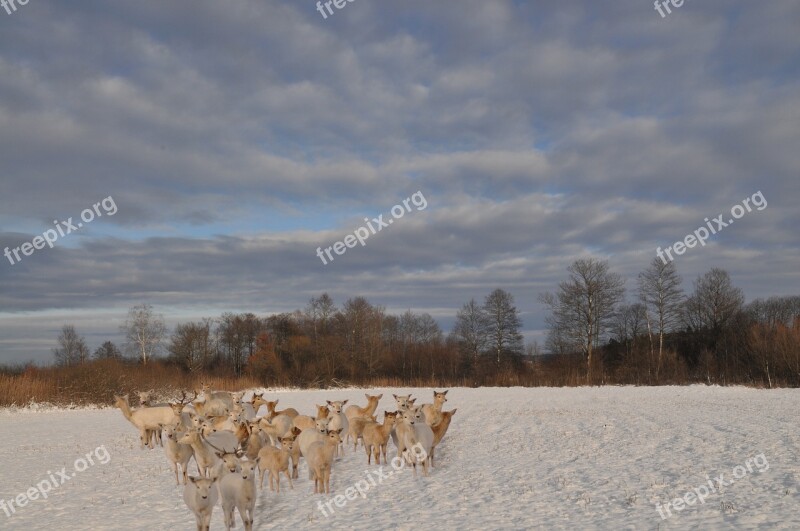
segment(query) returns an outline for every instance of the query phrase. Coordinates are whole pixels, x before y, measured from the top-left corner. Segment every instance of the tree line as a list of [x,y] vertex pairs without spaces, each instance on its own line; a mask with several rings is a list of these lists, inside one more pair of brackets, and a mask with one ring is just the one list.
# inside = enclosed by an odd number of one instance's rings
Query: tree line
[[[624,278],[611,270],[608,261],[581,258],[568,267],[566,278],[552,291],[538,296],[547,311],[547,335],[543,350],[535,341],[525,346],[521,332],[523,324],[511,293],[497,288],[479,302],[472,298],[457,311],[454,325],[447,335],[430,314],[409,311],[397,316],[361,297],[349,298],[339,307],[327,293],[311,298],[305,308],[262,318],[252,313],[225,313],[218,317],[177,324],[170,334],[161,316],[149,305],[134,306],[120,329],[126,340],[120,349],[108,340],[92,354],[95,359],[135,360],[144,365],[154,361],[175,365],[187,372],[253,376],[266,384],[321,386],[336,384],[366,384],[388,379],[398,382],[440,382],[455,385],[540,385],[704,383],[800,386],[800,296],[757,299],[746,304],[741,290],[734,286],[727,271],[715,268],[700,276],[688,295],[674,264],[655,259],[639,276],[627,299]],[[59,365],[79,365],[91,359],[85,341],[70,324],[63,327],[54,354]]]
[[[327,293],[312,298],[302,310],[261,317],[251,313],[225,313],[218,317],[177,324],[169,335],[163,319],[150,305],[134,306],[120,329],[126,340],[121,349],[107,341],[93,356],[99,359],[135,360],[144,365],[157,360],[179,366],[191,373],[217,373],[255,376],[266,382],[279,382],[294,385],[327,385],[333,382],[363,383],[380,378],[396,378],[406,381],[425,379],[455,381],[469,375],[492,375],[504,371],[524,369],[522,323],[511,293],[496,288],[480,305],[473,300],[460,311],[457,325],[448,337],[430,314],[407,311],[400,315],[389,315],[383,306],[373,304],[363,297],[350,298],[339,308]],[[86,363],[88,349],[76,349],[75,344],[86,345],[72,325],[65,325],[58,339],[58,346],[54,351],[56,363],[68,366]]]
[[655,258],[638,276],[631,300],[626,299],[624,278],[611,270],[607,261],[592,259],[576,260],[568,269],[568,278],[560,283],[556,291],[542,294],[539,300],[548,308],[546,349],[563,359],[571,359],[583,366],[580,377],[586,383],[623,383],[648,384],[701,382],[722,384],[775,385],[800,386],[800,296],[771,297],[745,303],[743,292],[733,284],[727,270],[713,268],[696,279],[691,293],[686,294],[675,264]]

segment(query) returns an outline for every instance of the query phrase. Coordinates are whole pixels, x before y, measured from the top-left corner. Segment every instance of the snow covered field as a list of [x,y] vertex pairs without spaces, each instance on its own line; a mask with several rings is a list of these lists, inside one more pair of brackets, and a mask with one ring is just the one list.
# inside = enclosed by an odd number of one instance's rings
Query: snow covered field
[[[310,529],[326,526],[332,529],[685,529],[800,529],[798,482],[800,478],[800,435],[797,428],[800,391],[693,386],[652,388],[504,389],[450,389],[445,409],[459,409],[437,453],[437,463],[429,478],[414,478],[411,470],[402,470],[377,483],[377,465],[367,466],[362,447],[334,464],[331,496],[342,494],[373,469],[375,486],[326,518],[317,505],[329,497],[315,495],[303,462],[293,490],[259,493],[255,529]],[[194,530],[194,517],[185,506],[161,448],[139,451],[137,433],[117,409],[100,410],[0,411],[0,499],[8,501],[65,467],[68,474],[73,473],[75,460],[91,452],[95,462],[49,493],[48,499],[32,501],[8,517],[0,507],[0,529],[125,530]],[[288,391],[267,394],[281,398],[280,407],[295,407],[304,414],[326,399],[364,403],[364,389],[338,391]],[[663,520],[655,507],[707,485],[721,474],[726,485],[704,499]],[[379,413],[392,408],[391,392],[406,394],[406,389],[384,389]],[[212,529],[224,529],[219,507],[212,520]],[[415,389],[414,394],[429,403],[431,389]],[[111,457],[105,465],[102,452],[94,452],[102,445]]]

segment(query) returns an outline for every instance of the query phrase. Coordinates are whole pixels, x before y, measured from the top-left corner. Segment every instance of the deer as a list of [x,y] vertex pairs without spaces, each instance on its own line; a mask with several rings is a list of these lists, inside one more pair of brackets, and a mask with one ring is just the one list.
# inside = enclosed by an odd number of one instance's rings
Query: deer
[[128,395],[120,396],[115,396],[115,406],[120,409],[125,418],[139,430],[140,434],[140,448],[144,449],[145,443],[151,450],[154,446],[153,441],[151,439],[151,431],[160,434],[162,426],[172,423],[176,419],[173,410],[169,407],[147,407],[131,410],[128,401]]
[[433,390],[434,400],[433,404],[425,404],[421,406],[424,414],[426,423],[430,426],[439,422],[442,411],[443,404],[447,401],[446,397],[448,390],[441,392],[434,391]]
[[212,513],[218,499],[217,478],[198,478],[190,475],[189,482],[185,485],[183,497],[186,504],[196,517],[197,531],[209,531]]
[[340,437],[341,429],[328,431],[323,442],[313,442],[309,447],[304,454],[309,468],[309,479],[313,478],[315,482],[314,493],[324,494],[330,494],[330,477],[334,451],[342,442]]
[[441,441],[448,429],[453,415],[456,413],[457,409],[441,413],[441,419],[439,423],[431,426],[434,435],[433,442],[430,452],[430,463],[432,468],[433,466],[435,448]]
[[380,457],[383,456],[384,464],[388,463],[386,459],[388,442],[390,433],[395,425],[398,414],[397,412],[392,412],[384,411],[384,420],[382,426],[376,422],[370,422],[365,424],[363,429],[362,436],[368,459],[368,464],[371,464],[371,455],[374,451],[374,455],[377,465],[381,462]]
[[266,401],[266,405],[268,409],[269,420],[273,419],[279,415],[285,415],[293,419],[300,414],[293,408],[289,408],[282,410],[276,410],[276,407],[279,401],[278,399],[274,401]]
[[347,432],[346,443],[349,443],[351,436],[355,438],[354,449],[357,448],[358,434],[354,433],[353,420],[359,418],[363,418],[368,419],[372,418],[377,408],[379,401],[383,395],[373,395],[365,394],[368,402],[366,407],[361,407],[357,405],[350,405],[344,411],[350,425],[350,428]]

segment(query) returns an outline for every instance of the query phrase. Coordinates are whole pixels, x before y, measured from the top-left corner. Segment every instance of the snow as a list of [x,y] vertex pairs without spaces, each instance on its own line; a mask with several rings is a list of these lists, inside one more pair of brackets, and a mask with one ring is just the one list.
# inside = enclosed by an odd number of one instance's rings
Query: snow
[[[378,482],[378,465],[367,466],[362,447],[354,454],[351,447],[333,469],[330,496],[343,495],[348,488],[371,477],[375,485],[326,516],[317,507],[331,498],[314,494],[303,462],[293,491],[283,480],[281,495],[261,490],[256,508],[255,529],[313,529],[323,525],[331,529],[657,529],[800,529],[797,415],[800,391],[693,386],[689,387],[511,388],[450,389],[445,409],[459,409],[438,451],[430,478],[416,477],[406,468]],[[124,530],[194,529],[194,517],[185,506],[162,449],[139,450],[138,434],[117,409],[0,409],[0,499],[9,501],[63,467],[73,472],[75,460],[103,446],[111,457],[107,464],[96,462],[42,499],[32,501],[9,517],[0,509],[0,529]],[[727,482],[734,468],[762,454],[769,468],[752,466],[746,475],[697,503],[663,520],[655,508],[706,484],[722,472]],[[310,415],[325,399],[365,403],[364,389],[316,391],[269,391],[267,396],[280,398],[279,408],[292,407]],[[426,403],[432,401],[431,389],[377,389],[384,394],[377,412],[393,409],[392,393],[412,393]],[[221,508],[215,509],[211,529],[223,529]],[[393,467],[384,465],[384,475]]]

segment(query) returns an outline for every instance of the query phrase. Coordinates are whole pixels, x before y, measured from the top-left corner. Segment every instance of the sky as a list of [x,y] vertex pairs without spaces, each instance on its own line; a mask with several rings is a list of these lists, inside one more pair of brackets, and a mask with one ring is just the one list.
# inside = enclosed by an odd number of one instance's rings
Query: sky
[[[628,301],[636,299],[636,276],[657,254],[721,214],[727,223],[732,207],[760,192],[764,204],[674,259],[688,292],[696,278],[714,266],[726,269],[747,298],[800,294],[800,143],[800,2],[790,1],[687,0],[662,18],[651,1],[353,0],[324,18],[311,0],[31,1],[8,14],[0,8],[0,248],[12,256],[0,256],[0,363],[50,363],[60,326],[72,323],[93,350],[107,339],[120,342],[119,327],[131,305],[150,303],[169,325],[235,311],[265,316],[304,307],[310,298],[328,292],[338,305],[358,295],[393,312],[429,312],[448,333],[459,306],[501,287],[514,295],[527,340],[543,343],[545,311],[537,297],[556,288],[576,258],[600,258],[625,277]],[[328,261],[325,250],[381,215],[386,222],[397,204],[404,215]],[[50,246],[37,238],[59,226],[63,232]],[[426,208],[401,204],[417,192]]]

